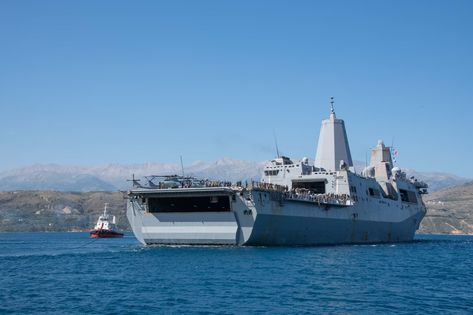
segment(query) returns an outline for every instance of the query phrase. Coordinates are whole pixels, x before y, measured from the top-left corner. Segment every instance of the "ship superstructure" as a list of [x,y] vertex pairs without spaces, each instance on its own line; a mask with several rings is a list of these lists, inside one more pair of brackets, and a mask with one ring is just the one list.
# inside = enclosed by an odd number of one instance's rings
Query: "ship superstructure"
[[408,177],[401,169],[393,165],[390,148],[380,141],[372,151],[370,164],[359,174],[354,170],[344,121],[336,117],[332,99],[331,116],[322,123],[314,166],[306,158],[296,161],[284,156],[280,156],[268,162],[264,168],[261,181],[257,182],[234,183],[199,180],[190,177],[176,176],[158,176],[148,177],[149,185],[142,186],[134,180],[134,188],[128,192],[127,215],[136,238],[144,244],[281,245],[305,245],[398,242],[412,240],[426,211],[421,195],[426,192],[427,184]]

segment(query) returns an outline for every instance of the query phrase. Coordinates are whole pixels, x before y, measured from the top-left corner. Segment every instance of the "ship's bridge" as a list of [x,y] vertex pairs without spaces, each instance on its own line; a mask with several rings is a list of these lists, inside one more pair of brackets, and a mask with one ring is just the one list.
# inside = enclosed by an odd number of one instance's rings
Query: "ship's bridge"
[[285,178],[287,174],[291,173],[300,175],[305,174],[310,174],[314,168],[309,164],[308,158],[304,158],[298,162],[294,162],[288,157],[283,156],[277,158],[270,161],[265,165],[264,170],[263,179],[265,178],[270,180],[273,177],[280,177]]
[[296,162],[287,157],[279,157],[268,162],[264,168],[263,172],[262,181],[263,183],[279,185],[291,189],[302,188],[318,194],[323,194],[329,191],[326,187],[329,182],[331,182],[335,172],[327,172],[326,170],[314,167],[313,165],[309,164],[309,159],[305,157]]

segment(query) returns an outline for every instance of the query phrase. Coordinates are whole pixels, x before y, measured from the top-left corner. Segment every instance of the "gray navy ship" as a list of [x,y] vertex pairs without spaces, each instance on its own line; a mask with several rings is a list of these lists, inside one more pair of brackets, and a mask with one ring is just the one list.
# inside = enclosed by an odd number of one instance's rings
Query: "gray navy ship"
[[394,167],[390,148],[380,140],[372,151],[370,163],[361,173],[356,173],[354,169],[344,121],[336,117],[332,97],[331,116],[322,122],[314,165],[310,165],[308,157],[296,161],[281,155],[266,163],[260,182],[233,183],[204,180],[182,176],[148,176],[148,185],[142,185],[135,179],[127,197],[127,216],[136,237],[142,244],[232,245],[265,246],[354,244],[369,243],[403,242],[412,240],[427,210],[420,195],[427,193],[427,184],[408,177],[400,168]]

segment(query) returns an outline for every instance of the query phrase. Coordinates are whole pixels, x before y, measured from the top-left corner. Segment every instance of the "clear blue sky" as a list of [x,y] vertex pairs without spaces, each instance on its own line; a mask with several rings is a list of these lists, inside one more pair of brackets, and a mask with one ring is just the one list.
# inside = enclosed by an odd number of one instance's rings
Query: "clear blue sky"
[[291,157],[314,156],[320,123],[329,113],[329,96],[335,96],[337,115],[346,122],[353,158],[364,161],[366,151],[382,137],[388,145],[393,140],[399,151],[399,166],[431,171],[444,171],[473,178],[470,158],[473,154],[473,1],[211,1],[35,1],[1,0],[0,5],[0,170],[38,163],[80,164],[89,165],[109,163],[178,162],[181,154],[187,163],[196,160],[214,160],[224,157],[249,160],[264,160],[274,157],[273,132],[277,134],[280,150]]

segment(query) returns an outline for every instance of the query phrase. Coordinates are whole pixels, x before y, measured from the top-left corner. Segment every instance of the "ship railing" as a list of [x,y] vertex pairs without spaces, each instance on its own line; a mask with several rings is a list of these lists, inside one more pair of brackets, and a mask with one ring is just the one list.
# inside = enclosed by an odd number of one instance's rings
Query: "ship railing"
[[288,192],[284,194],[286,195],[284,199],[291,200],[295,200],[313,202],[319,205],[332,205],[349,206],[354,204],[353,200],[349,195],[343,194],[322,194],[304,193]]
[[265,191],[272,193],[272,198],[282,200],[293,200],[313,202],[322,205],[332,205],[349,206],[354,204],[354,200],[347,194],[336,194],[332,193],[320,194],[314,193],[307,189],[301,188],[290,189],[286,186],[281,185],[257,182],[251,182],[251,188],[255,190]]
[[217,188],[222,187],[238,189],[238,190],[245,189],[261,189],[271,191],[276,191],[281,192],[288,191],[287,186],[283,186],[274,184],[263,183],[255,181],[241,181],[233,182],[229,181],[211,180],[207,179],[201,180],[194,179],[192,180],[183,180],[161,181],[154,183],[154,182],[148,186],[143,186],[140,188],[153,189],[162,189],[185,188]]
[[268,191],[277,192],[285,192],[289,191],[288,186],[285,186],[274,184],[260,182],[256,182],[252,181],[250,186],[246,188]]
[[229,181],[225,181],[203,180],[197,181],[162,181],[155,183],[153,183],[147,186],[142,186],[139,188],[150,189],[166,189],[187,188],[211,188],[226,187],[228,188],[242,186],[237,183],[233,183]]

